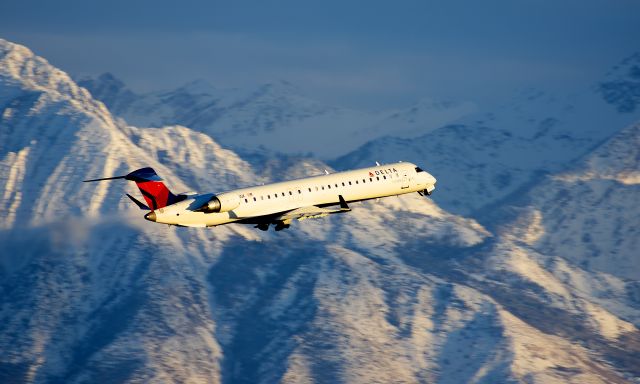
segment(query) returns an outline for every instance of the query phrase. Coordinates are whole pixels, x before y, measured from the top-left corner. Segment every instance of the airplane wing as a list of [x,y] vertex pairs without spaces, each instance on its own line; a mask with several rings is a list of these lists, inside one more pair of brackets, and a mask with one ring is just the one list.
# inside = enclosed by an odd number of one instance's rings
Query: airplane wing
[[287,224],[294,220],[302,220],[310,218],[316,218],[325,216],[330,214],[346,212],[351,210],[341,195],[339,197],[340,205],[340,209],[329,209],[316,206],[310,206],[298,208],[284,213],[274,218],[274,221]]

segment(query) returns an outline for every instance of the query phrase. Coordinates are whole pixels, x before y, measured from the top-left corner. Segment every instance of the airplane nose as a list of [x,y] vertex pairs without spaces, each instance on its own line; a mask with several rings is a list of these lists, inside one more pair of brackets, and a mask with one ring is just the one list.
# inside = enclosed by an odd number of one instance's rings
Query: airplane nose
[[154,211],[151,212],[146,214],[144,217],[147,220],[155,222],[156,220],[156,215]]
[[427,184],[430,184],[435,185],[437,181],[435,177],[432,174],[428,173],[426,175],[426,180]]

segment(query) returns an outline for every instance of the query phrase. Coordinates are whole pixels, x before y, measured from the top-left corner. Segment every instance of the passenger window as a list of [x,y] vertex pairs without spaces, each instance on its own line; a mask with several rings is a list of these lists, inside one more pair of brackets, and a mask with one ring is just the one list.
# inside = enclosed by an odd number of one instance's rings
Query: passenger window
[[350,185],[352,185],[352,182],[350,181],[347,183]]
[[370,182],[374,181],[372,180],[374,179],[370,178]]
[[262,201],[263,199],[264,201],[264,196],[260,196]]
[[366,183],[366,179],[362,179],[363,183]]
[[356,180],[355,183],[358,184],[359,184],[358,180]]
[[383,177],[386,181],[386,176],[383,175]]
[[326,189],[323,187],[325,186],[320,187],[322,188],[322,190]]
[[254,202],[257,201],[256,197],[253,197]]
[[267,199],[270,199],[270,195],[266,196],[269,198]]
[[380,180],[379,176],[376,177],[377,181],[379,181]]
[[329,185],[327,185],[328,189],[331,189],[331,186]]
[[289,191],[289,195],[292,195],[292,191]]
[[345,186],[345,184],[346,183],[342,182],[342,186]]
[[312,189],[310,188],[307,189],[309,190],[307,191],[312,192]]
[[283,191],[282,194],[283,198],[285,195],[285,193]]
[[248,203],[248,199],[244,198],[246,199],[244,199],[245,203]]

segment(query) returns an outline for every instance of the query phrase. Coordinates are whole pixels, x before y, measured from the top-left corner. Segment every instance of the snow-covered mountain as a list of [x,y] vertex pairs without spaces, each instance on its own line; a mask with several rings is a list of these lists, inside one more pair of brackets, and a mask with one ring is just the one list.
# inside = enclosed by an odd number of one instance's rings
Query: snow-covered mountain
[[606,101],[617,108],[618,111],[624,113],[631,113],[637,110],[640,105],[640,51],[623,60],[620,64],[614,67],[607,75],[605,80],[599,84],[599,90]]
[[208,134],[234,150],[244,152],[253,152],[265,150],[292,155],[311,154],[324,160],[342,155],[375,138],[385,135],[391,127],[395,133],[408,138],[451,122],[475,110],[473,104],[423,100],[405,109],[371,112],[326,105],[305,96],[293,85],[287,82],[277,82],[263,85],[254,89],[217,89],[201,79],[172,90],[137,94],[127,88],[123,82],[108,73],[95,78],[79,79],[79,84],[89,90],[95,98],[104,102],[114,114],[137,126],[158,127],[169,125],[183,125]]
[[[423,382],[632,383],[640,376],[638,280],[579,261],[578,256],[558,247],[558,239],[539,237],[555,212],[532,203],[532,220],[505,213],[490,231],[472,219],[457,216],[416,195],[357,204],[349,214],[295,223],[289,231],[264,233],[245,226],[231,225],[206,230],[169,227],[148,223],[122,193],[138,194],[132,186],[116,182],[82,184],[84,178],[118,175],[142,166],[153,166],[176,192],[187,190],[218,190],[297,175],[321,173],[326,165],[319,161],[301,158],[293,165],[287,156],[260,155],[269,163],[257,168],[207,135],[182,126],[135,128],[116,118],[66,75],[24,47],[0,40],[0,321],[0,382],[16,383],[159,382],[263,383],[338,382],[360,383]],[[626,147],[625,168],[598,167],[600,174],[633,181],[634,151]],[[599,159],[637,135],[633,130],[599,148],[593,155]],[[565,204],[559,220],[578,217],[580,207]],[[611,230],[612,243],[634,234],[624,226]],[[588,200],[590,209],[606,209],[607,199]],[[630,260],[631,241],[614,248]],[[583,174],[578,165],[572,173],[557,173],[559,178]],[[528,213],[528,202],[512,209]],[[638,205],[626,204],[624,208],[637,213]],[[546,220],[536,220],[536,208]]]
[[632,280],[640,277],[640,255],[637,251],[640,246],[640,220],[638,214],[640,203],[640,124],[634,124],[622,130],[612,138],[580,160],[578,164],[568,170],[549,176],[527,193],[525,214],[528,221],[536,223],[539,228],[532,245],[542,253],[550,255],[563,255],[567,260],[587,269],[605,273],[624,279]]
[[371,141],[358,149],[331,162],[334,167],[341,169],[371,164],[375,161],[387,162],[402,159],[421,164],[439,179],[439,193],[434,199],[444,208],[456,213],[469,215],[482,208],[498,203],[508,196],[539,181],[541,175],[562,170],[572,162],[586,154],[621,128],[640,119],[640,111],[630,111],[620,112],[605,102],[598,90],[588,88],[584,91],[560,97],[543,91],[531,89],[524,90],[512,100],[493,112],[482,112],[462,118],[455,124],[447,125],[414,138],[407,139],[393,135]]
[[[505,306],[522,318],[529,318],[529,323],[542,324],[550,318],[563,320],[547,325],[550,332],[601,352],[611,364],[638,365],[640,353],[640,334],[637,327],[640,320],[640,257],[637,251],[638,245],[640,194],[638,171],[640,167],[640,122],[622,130],[565,171],[542,178],[541,182],[523,193],[510,196],[508,204],[481,213],[481,222],[492,222],[497,241],[487,250],[488,257],[484,262],[487,269],[484,279],[493,280],[492,284],[503,284],[511,289],[521,289],[539,294],[524,294],[518,302],[506,298]],[[638,372],[634,368],[631,377],[638,379]],[[496,300],[502,301],[497,293]],[[599,337],[589,337],[590,333]]]

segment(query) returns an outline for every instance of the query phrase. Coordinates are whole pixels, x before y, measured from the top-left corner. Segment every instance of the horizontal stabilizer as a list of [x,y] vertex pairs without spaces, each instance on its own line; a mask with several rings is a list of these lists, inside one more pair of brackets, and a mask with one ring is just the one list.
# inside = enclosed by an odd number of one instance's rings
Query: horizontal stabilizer
[[134,171],[128,174],[123,176],[119,176],[84,180],[84,182],[89,182],[109,180],[124,179],[133,181],[137,182],[156,181],[163,181],[156,173],[153,169],[149,167],[145,167]]
[[138,200],[134,198],[134,197],[127,193],[126,195],[142,210],[150,210],[150,208],[149,207]]
[[125,176],[118,176],[114,177],[101,178],[95,179],[85,180],[82,182],[91,182],[107,180],[124,179],[127,177]]

